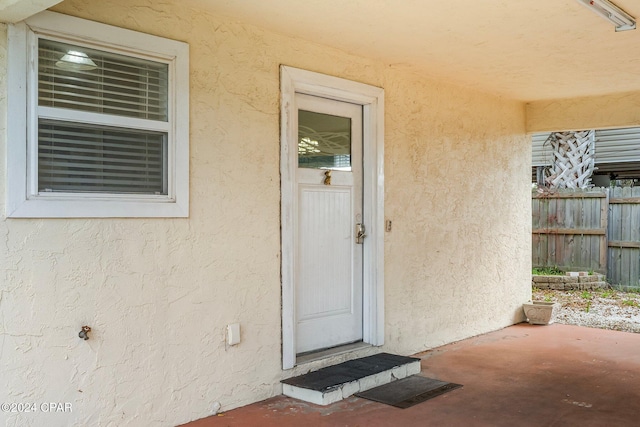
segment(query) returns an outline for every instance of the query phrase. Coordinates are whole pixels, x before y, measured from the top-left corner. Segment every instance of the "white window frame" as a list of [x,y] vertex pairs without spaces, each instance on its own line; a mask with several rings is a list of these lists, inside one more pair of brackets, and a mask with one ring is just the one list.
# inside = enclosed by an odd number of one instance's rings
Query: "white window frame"
[[[31,17],[20,23],[9,25],[8,36],[7,103],[7,187],[6,216],[17,218],[129,217],[189,217],[189,44],[56,13],[45,11]],[[37,182],[37,130],[38,116],[37,83],[37,35],[89,47],[167,63],[169,67],[169,119],[166,125],[168,136],[168,195],[146,195],[87,193],[38,193]],[[139,127],[144,120],[127,118],[114,118],[119,124],[130,122]],[[89,123],[90,113],[74,112],[77,117],[84,117],[82,123]]]

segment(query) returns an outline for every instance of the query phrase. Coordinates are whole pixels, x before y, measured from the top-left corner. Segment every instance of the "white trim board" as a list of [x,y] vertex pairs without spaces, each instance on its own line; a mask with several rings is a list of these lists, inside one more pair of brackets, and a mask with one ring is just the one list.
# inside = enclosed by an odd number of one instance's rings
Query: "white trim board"
[[291,369],[296,365],[295,334],[294,237],[294,196],[295,171],[292,167],[297,161],[297,150],[290,150],[290,147],[297,147],[297,131],[292,124],[296,111],[295,94],[299,93],[353,103],[363,107],[363,136],[364,140],[363,155],[364,172],[363,181],[363,203],[369,207],[365,212],[364,223],[368,225],[364,248],[364,259],[372,261],[364,263],[363,280],[363,342],[380,347],[384,342],[384,89],[340,78],[294,68],[282,65],[280,69],[281,86],[281,198],[282,258],[282,335],[283,369]]

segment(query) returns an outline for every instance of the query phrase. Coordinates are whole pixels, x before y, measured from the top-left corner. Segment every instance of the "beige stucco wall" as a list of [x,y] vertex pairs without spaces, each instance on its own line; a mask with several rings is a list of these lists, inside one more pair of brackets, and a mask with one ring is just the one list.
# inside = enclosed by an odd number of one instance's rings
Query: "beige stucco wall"
[[[279,204],[279,64],[285,64],[368,83],[386,89],[385,176],[386,193],[385,217],[393,221],[393,230],[385,235],[386,351],[409,354],[521,321],[521,303],[530,298],[530,145],[525,136],[525,105],[441,82],[430,81],[388,65],[301,40],[288,38],[199,11],[152,0],[67,0],[54,9],[60,12],[188,42],[191,50],[191,216],[187,219],[0,219],[0,402],[72,402],[72,414],[0,414],[9,425],[49,426],[64,425],[170,426],[209,415],[216,401],[226,410],[281,393],[281,346]],[[0,26],[0,151],[4,160],[6,147],[5,118],[6,26]],[[230,322],[241,322],[244,341],[236,347],[225,347],[224,330]],[[84,323],[93,326],[92,340],[82,342],[76,335]],[[0,204],[7,188],[0,186]]]
[[571,130],[617,128],[640,126],[640,92],[626,92],[628,93],[613,94],[604,96],[554,100],[533,102],[526,105],[527,132],[537,132]]

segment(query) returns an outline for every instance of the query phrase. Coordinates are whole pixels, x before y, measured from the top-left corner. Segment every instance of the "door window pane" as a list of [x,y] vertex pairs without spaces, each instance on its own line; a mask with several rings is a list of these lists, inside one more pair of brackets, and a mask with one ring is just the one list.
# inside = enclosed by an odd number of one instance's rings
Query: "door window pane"
[[347,117],[342,117],[302,110],[298,110],[298,166],[303,168],[329,169],[351,171],[351,119]]

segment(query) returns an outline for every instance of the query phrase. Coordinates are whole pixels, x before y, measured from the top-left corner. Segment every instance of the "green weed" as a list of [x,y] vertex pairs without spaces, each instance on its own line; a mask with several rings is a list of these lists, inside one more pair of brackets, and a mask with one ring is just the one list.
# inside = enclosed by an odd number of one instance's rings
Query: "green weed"
[[533,268],[532,273],[535,275],[564,275],[565,273],[556,266],[552,267],[539,267]]
[[601,295],[603,299],[604,298],[610,298],[614,296],[615,294],[613,290],[604,290]]

